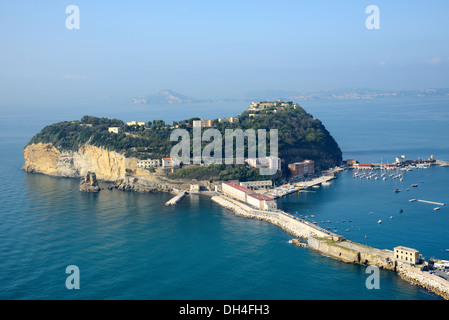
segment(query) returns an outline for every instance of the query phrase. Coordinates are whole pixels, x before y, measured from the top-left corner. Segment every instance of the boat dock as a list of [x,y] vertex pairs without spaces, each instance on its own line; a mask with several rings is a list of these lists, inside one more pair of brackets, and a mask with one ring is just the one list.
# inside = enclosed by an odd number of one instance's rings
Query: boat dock
[[167,206],[175,205],[180,201],[186,196],[187,192],[184,191],[178,194],[174,197],[165,203],[166,207]]
[[277,198],[282,197],[286,195],[300,191],[303,191],[309,188],[313,187],[317,187],[323,183],[327,183],[332,180],[336,178],[333,176],[320,176],[320,177],[307,181],[298,182],[294,183],[289,183],[273,189],[268,190],[265,194],[276,199]]
[[431,201],[423,200],[416,200],[419,202],[433,204],[441,206],[445,206],[445,203],[440,203]]

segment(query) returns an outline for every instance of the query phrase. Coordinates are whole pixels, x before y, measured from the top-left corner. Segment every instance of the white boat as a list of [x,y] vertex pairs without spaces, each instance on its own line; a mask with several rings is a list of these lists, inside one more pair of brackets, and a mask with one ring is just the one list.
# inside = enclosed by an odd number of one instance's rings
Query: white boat
[[435,211],[440,210],[440,207],[437,207],[433,209]]
[[410,199],[409,202],[413,202],[418,200],[417,199]]
[[383,222],[380,220],[379,219],[378,224],[381,224]]

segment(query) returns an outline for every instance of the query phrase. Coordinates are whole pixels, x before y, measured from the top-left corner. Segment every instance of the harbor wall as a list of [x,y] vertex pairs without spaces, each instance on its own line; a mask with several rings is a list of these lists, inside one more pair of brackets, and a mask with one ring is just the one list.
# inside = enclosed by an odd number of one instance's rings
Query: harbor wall
[[372,265],[389,270],[395,270],[396,264],[393,260],[393,256],[391,253],[381,250],[364,246],[344,240],[345,241],[335,241],[331,239],[315,238],[312,237],[307,239],[309,248],[313,249],[323,254],[347,263],[353,263],[365,265]]
[[296,237],[306,239],[310,237],[324,237],[328,235],[310,226],[288,217],[281,213],[260,210],[256,210],[246,205],[224,196],[213,196],[211,200],[228,209],[232,210],[237,215],[248,218],[262,220],[269,222],[280,227]]
[[446,281],[435,275],[425,272],[421,271],[416,268],[404,266],[398,266],[398,275],[403,279],[415,285],[421,286],[430,291],[442,297],[447,300],[449,300],[449,288]]
[[341,247],[334,245],[333,241],[329,239],[319,239],[311,237],[312,238],[308,238],[308,247],[323,254],[337,259],[344,262],[349,263],[359,263],[360,259],[360,255],[357,251],[346,248]]

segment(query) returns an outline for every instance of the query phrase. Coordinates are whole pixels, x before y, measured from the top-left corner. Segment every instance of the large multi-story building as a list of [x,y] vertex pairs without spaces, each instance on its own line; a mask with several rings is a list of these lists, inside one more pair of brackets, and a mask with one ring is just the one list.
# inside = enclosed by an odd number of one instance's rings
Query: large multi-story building
[[407,263],[416,264],[420,263],[419,251],[415,249],[400,246],[394,248],[394,258],[399,261]]
[[262,210],[272,211],[277,209],[277,207],[276,203],[274,199],[268,196],[261,194],[256,193],[252,193],[247,195],[247,203],[252,205]]
[[288,165],[288,168],[292,177],[302,177],[307,176],[313,174],[315,169],[314,166],[314,161],[312,160],[306,160],[302,162],[296,162]]
[[227,182],[222,184],[222,191],[224,194],[244,202],[248,201],[247,200],[247,195],[254,193],[255,192],[238,184],[233,182]]
[[268,196],[261,194],[256,193],[253,191],[236,183],[232,182],[222,183],[222,192],[226,195],[239,200],[247,203],[259,209],[263,210],[272,211],[277,209],[276,203],[274,199]]

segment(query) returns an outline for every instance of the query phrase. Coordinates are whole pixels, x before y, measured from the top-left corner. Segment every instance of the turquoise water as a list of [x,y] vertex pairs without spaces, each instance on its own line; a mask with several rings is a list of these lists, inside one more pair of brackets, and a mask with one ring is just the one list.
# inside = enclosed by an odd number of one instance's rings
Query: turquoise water
[[[380,290],[368,290],[364,284],[368,276],[365,267],[343,263],[288,243],[292,236],[281,229],[265,222],[238,217],[202,196],[187,197],[176,207],[164,207],[170,195],[161,193],[153,194],[104,190],[98,194],[79,193],[77,180],[24,173],[20,168],[23,164],[23,147],[32,135],[45,125],[63,117],[76,119],[85,114],[83,110],[62,111],[47,117],[27,117],[17,110],[3,110],[0,148],[0,196],[2,205],[0,209],[0,299],[343,299],[441,299],[435,295],[401,280],[390,271],[380,271]],[[352,172],[341,173],[333,184],[308,193],[295,194],[279,200],[279,206],[292,213],[298,212],[326,227],[336,227],[341,234],[354,241],[377,247],[391,249],[398,244],[419,249],[425,257],[449,258],[445,250],[449,245],[449,212],[447,206],[433,212],[434,205],[407,202],[411,197],[448,203],[449,193],[448,186],[449,168],[434,168],[404,173],[404,181],[361,180],[352,178]],[[388,126],[382,116],[364,120],[366,133],[360,134],[360,147],[350,133],[351,124],[357,128],[356,113],[364,104],[355,103],[327,106],[317,102],[304,107],[323,121],[340,144],[345,154],[393,161],[396,154],[417,155],[424,149],[445,156],[448,142],[439,135],[449,133],[443,121],[448,115],[447,101],[429,101],[428,107],[397,126],[391,126],[391,131],[380,130],[370,139],[368,133]],[[401,145],[388,139],[392,133],[426,123],[427,129],[418,130],[425,143],[411,142],[403,136]],[[80,290],[67,290],[65,268],[76,264],[80,270]],[[375,110],[408,106],[414,102],[380,101]],[[23,127],[10,124],[13,119],[23,119]],[[340,111],[352,108],[351,116],[345,117]],[[231,105],[227,112],[236,114],[237,106]],[[433,121],[428,114],[434,109],[438,114]],[[137,116],[121,117],[118,110],[115,114],[126,121]],[[168,121],[171,115],[158,110]],[[419,188],[404,189],[417,182]],[[394,188],[402,189],[400,193],[393,193]]]

